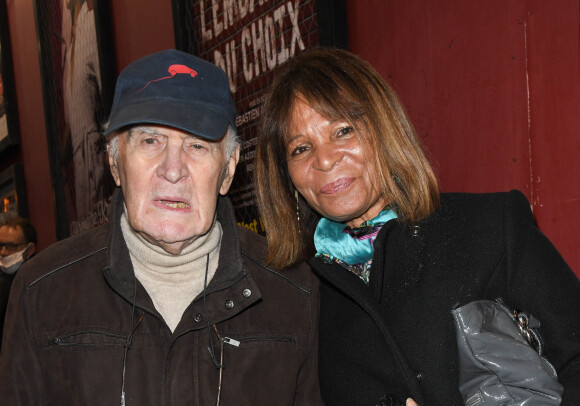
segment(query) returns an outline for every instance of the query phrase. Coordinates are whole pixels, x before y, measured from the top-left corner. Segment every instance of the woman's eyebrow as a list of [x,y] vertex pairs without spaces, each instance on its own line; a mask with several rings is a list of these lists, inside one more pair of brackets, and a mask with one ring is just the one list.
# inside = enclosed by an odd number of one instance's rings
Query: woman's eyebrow
[[290,144],[297,139],[303,137],[303,134],[298,134],[291,137],[287,137],[287,138],[284,143],[286,146]]

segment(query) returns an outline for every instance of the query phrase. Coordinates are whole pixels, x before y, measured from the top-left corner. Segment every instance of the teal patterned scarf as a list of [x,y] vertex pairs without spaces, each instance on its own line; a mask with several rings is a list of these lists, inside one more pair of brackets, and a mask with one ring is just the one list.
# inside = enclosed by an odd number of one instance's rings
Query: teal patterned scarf
[[376,217],[363,223],[358,227],[354,228],[325,218],[320,219],[315,231],[314,238],[315,246],[317,251],[316,256],[328,258],[353,272],[368,284],[370,266],[372,262],[373,252],[373,244],[382,226],[387,222],[398,217],[392,209],[385,209],[379,213]]

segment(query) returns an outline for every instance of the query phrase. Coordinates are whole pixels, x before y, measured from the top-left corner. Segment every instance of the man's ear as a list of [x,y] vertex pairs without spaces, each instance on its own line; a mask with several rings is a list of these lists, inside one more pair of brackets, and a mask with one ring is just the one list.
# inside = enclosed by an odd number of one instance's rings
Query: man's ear
[[237,164],[238,164],[240,152],[240,147],[238,146],[232,153],[226,165],[226,171],[223,177],[222,183],[220,187],[220,194],[225,195],[228,191],[230,187],[233,180]]
[[109,147],[108,148],[108,157],[111,173],[117,186],[121,186],[120,181],[119,172],[117,164],[117,160],[110,154]]

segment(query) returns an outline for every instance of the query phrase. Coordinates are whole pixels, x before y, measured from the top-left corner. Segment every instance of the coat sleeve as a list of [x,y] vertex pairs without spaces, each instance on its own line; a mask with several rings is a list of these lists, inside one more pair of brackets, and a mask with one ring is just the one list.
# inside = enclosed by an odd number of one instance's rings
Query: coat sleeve
[[323,403],[320,392],[318,373],[318,331],[319,309],[319,283],[316,277],[312,276],[315,282],[312,290],[310,294],[311,298],[311,325],[308,348],[309,348],[305,361],[299,373],[297,381],[297,388],[294,402],[294,406],[310,406],[323,405]]
[[26,310],[26,286],[23,274],[26,270],[26,264],[17,274],[11,289],[4,327],[2,346],[0,353],[0,399],[2,404],[21,405],[43,404],[47,401],[42,397],[42,373],[37,355],[37,350],[34,344],[27,325]]
[[508,304],[529,312],[539,319],[541,324],[539,331],[545,343],[545,355],[556,368],[560,382],[564,385],[565,391],[563,401],[563,406],[580,405],[580,282],[576,276],[548,239],[536,228],[528,201],[520,192],[512,191],[507,200],[505,213],[506,237],[506,257],[508,273],[507,282]]

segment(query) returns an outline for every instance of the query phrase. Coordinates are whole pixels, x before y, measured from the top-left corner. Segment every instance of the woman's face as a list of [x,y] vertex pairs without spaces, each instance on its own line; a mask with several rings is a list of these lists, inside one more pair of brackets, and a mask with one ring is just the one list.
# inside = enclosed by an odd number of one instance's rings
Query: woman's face
[[378,191],[378,181],[368,132],[363,128],[354,129],[347,120],[332,121],[322,116],[301,98],[297,97],[294,104],[286,145],[286,154],[290,177],[298,192],[304,197],[311,207],[324,217],[355,227],[377,215],[386,205]]

